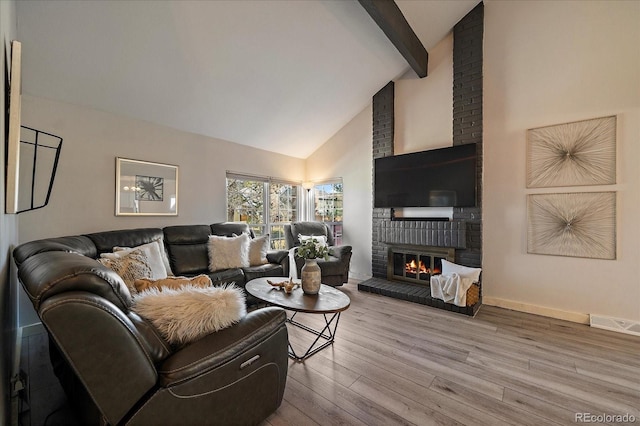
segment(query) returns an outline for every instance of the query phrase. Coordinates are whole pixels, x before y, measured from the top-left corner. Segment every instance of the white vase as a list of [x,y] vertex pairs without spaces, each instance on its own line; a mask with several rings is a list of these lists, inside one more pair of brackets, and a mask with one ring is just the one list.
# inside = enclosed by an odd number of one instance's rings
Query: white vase
[[301,286],[305,294],[314,295],[318,293],[320,288],[321,282],[321,269],[317,263],[317,259],[305,259],[305,264],[302,268],[301,273]]

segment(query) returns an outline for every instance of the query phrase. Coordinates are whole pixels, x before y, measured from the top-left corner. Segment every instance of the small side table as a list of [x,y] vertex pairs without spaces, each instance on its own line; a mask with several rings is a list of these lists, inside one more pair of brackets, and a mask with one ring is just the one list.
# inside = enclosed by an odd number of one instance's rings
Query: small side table
[[[261,277],[250,281],[246,284],[245,288],[248,293],[267,304],[281,307],[294,313],[287,320],[287,322],[316,336],[313,342],[303,355],[298,355],[289,341],[289,357],[299,362],[304,360],[321,350],[333,344],[341,312],[347,309],[350,305],[350,299],[344,292],[322,283],[318,295],[306,295],[299,285],[289,294],[278,288],[270,285],[267,281],[280,282],[287,280],[287,277]],[[299,313],[323,314],[325,325],[321,330],[317,330],[295,321],[295,317]]]

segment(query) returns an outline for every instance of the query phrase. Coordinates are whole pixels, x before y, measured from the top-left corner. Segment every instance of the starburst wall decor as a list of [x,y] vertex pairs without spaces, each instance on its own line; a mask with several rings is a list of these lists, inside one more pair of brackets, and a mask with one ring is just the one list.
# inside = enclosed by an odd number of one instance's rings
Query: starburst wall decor
[[616,183],[616,116],[605,117],[550,126],[527,130],[527,188],[592,185],[607,185]]
[[616,259],[616,192],[584,192],[582,193],[528,194],[528,230],[527,249],[528,253],[604,259]]

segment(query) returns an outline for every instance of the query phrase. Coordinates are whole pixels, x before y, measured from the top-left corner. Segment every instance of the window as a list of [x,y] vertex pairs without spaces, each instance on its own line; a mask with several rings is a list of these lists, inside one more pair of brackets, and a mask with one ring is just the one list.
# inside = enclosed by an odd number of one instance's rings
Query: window
[[298,220],[298,197],[299,189],[298,184],[257,177],[238,175],[227,173],[227,221],[246,221],[257,235],[270,234],[271,245],[272,249],[286,249],[286,244],[284,236],[284,225]]
[[343,203],[343,185],[342,180],[315,184],[313,189],[314,195],[314,220],[324,222],[329,225],[334,236],[335,244],[338,245],[342,244],[342,239]]

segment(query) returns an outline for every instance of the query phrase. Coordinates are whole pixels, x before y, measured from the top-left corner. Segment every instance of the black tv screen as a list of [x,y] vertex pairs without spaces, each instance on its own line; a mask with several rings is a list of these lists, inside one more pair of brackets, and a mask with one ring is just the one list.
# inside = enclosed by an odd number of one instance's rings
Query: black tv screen
[[374,172],[375,186],[374,206],[379,208],[394,207],[468,207],[476,206],[476,165],[477,157],[475,144],[466,144],[450,147],[394,156],[379,158],[375,160]]

